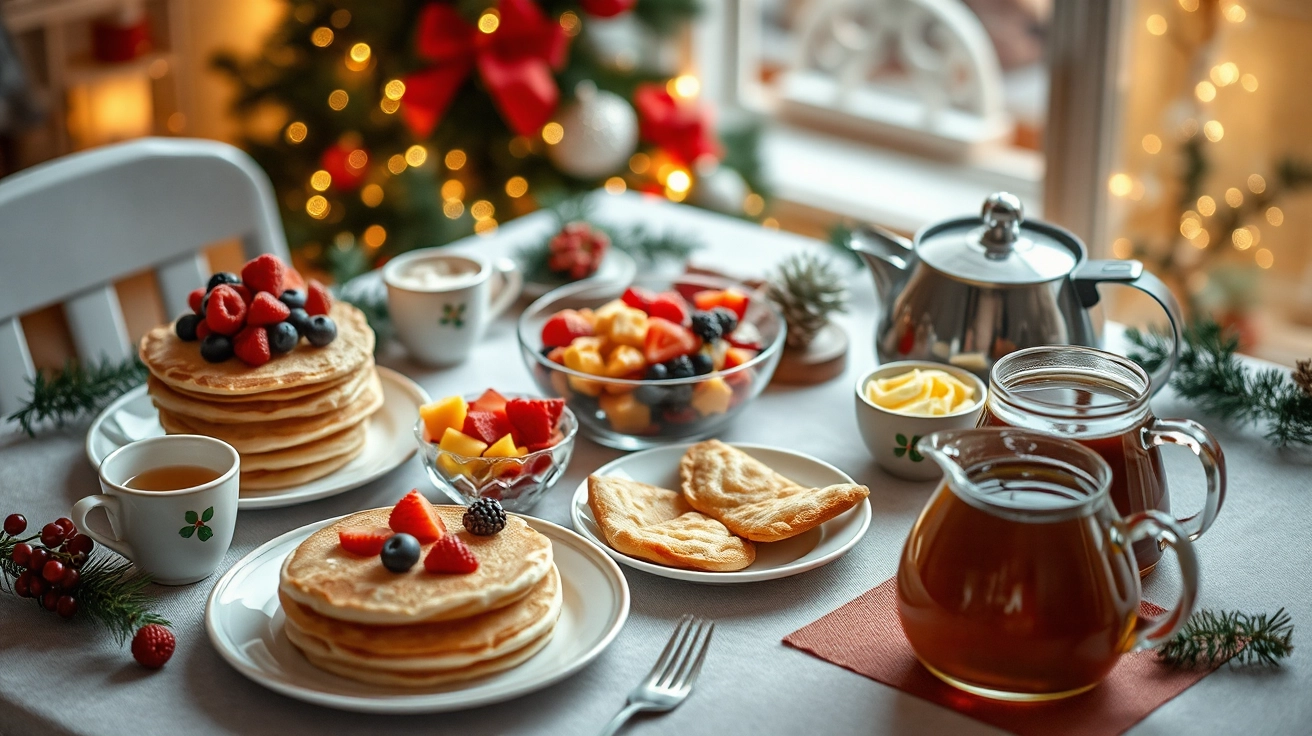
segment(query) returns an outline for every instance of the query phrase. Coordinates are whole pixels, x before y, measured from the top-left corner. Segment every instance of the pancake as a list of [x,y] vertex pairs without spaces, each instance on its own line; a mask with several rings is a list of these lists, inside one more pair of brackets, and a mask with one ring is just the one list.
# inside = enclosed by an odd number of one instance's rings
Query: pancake
[[[358,380],[361,371],[373,366],[372,359],[359,371],[331,380],[302,386],[286,387],[253,394],[241,394],[225,395],[210,393],[193,392],[177,386],[166,386],[173,392],[182,396],[216,405],[239,404],[255,400],[264,401],[283,401],[297,399],[341,386],[352,381]],[[157,383],[164,383],[157,378]]]
[[322,643],[311,637],[298,634],[288,627],[285,631],[289,639],[302,653],[310,663],[321,669],[346,678],[385,687],[430,687],[466,681],[508,670],[525,662],[549,643],[552,631],[521,649],[499,658],[483,662],[462,669],[425,672],[401,671],[388,671],[339,662],[326,655]]
[[362,421],[380,408],[383,402],[382,386],[375,371],[370,378],[365,390],[356,400],[344,407],[318,416],[244,424],[221,424],[180,416],[160,407],[158,411],[160,423],[169,434],[201,434],[225,441],[240,453],[262,453],[296,446],[337,433]]
[[214,423],[229,424],[271,421],[319,415],[342,408],[358,398],[365,389],[374,373],[371,360],[364,369],[351,376],[343,383],[335,383],[333,387],[294,399],[264,400],[264,394],[256,394],[244,401],[216,403],[208,398],[196,398],[196,394],[184,394],[176,391],[152,374],[147,377],[148,392],[155,405],[175,415]]
[[312,463],[335,458],[363,446],[368,434],[369,421],[367,420],[335,434],[301,445],[265,453],[249,453],[241,454],[241,471],[270,470],[279,470],[303,466]]
[[287,618],[286,626],[300,634],[315,638],[325,649],[323,656],[345,663],[392,671],[427,671],[457,669],[501,657],[521,649],[552,629],[559,617],[563,596],[558,571],[553,567],[525,598],[508,606],[476,616],[445,622],[395,626],[371,626],[338,621],[320,615],[282,595],[280,599]]
[[300,485],[325,476],[339,469],[361,454],[365,446],[361,443],[358,447],[338,456],[296,467],[277,470],[244,470],[240,472],[239,487],[241,491],[254,491],[273,490]]
[[316,348],[303,341],[291,352],[277,356],[260,367],[251,367],[236,359],[210,364],[200,356],[199,342],[185,342],[176,336],[171,325],[158,326],[149,331],[140,341],[139,356],[152,374],[169,386],[200,394],[239,395],[255,394],[292,387],[298,388],[334,380],[355,373],[371,358],[375,344],[375,335],[361,311],[349,304],[339,301],[332,308],[330,315],[337,327],[337,337],[327,346]]
[[436,575],[425,572],[421,563],[405,574],[389,573],[374,557],[359,557],[344,551],[339,544],[337,530],[346,527],[386,527],[391,507],[358,512],[314,532],[289,555],[282,569],[279,590],[291,599],[328,618],[365,624],[392,625],[451,620],[494,610],[524,596],[552,567],[552,542],[531,527],[522,518],[510,514],[504,531],[486,538],[464,532],[461,519],[465,510],[463,506],[436,506],[448,529],[468,545],[480,562],[478,570],[468,575]]

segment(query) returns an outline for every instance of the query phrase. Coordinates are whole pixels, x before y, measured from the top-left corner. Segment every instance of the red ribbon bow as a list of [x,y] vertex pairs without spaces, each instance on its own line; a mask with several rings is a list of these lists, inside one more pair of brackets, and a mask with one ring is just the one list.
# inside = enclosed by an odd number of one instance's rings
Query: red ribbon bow
[[691,100],[674,98],[663,84],[648,83],[638,86],[634,94],[634,105],[639,117],[641,138],[663,149],[674,158],[690,166],[703,156],[722,157],[723,151],[715,131],[710,108]]
[[402,107],[403,119],[417,138],[427,138],[442,118],[454,96],[475,65],[495,105],[512,130],[523,137],[535,134],[549,119],[560,97],[552,71],[563,67],[570,38],[561,26],[545,15],[532,0],[500,0],[497,10],[500,19],[494,31],[486,34],[464,20],[450,3],[429,3],[420,13],[416,35],[416,53],[433,66],[404,78],[406,90]]

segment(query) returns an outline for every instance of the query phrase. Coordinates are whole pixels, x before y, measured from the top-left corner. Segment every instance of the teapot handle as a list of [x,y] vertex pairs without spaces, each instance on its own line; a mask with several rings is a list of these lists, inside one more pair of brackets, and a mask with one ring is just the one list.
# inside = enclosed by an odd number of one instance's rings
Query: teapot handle
[[1138,540],[1151,539],[1164,546],[1174,549],[1178,560],[1182,584],[1180,596],[1176,606],[1155,619],[1139,618],[1135,626],[1132,650],[1152,649],[1168,640],[1186,624],[1193,612],[1199,585],[1199,568],[1198,561],[1188,537],[1177,521],[1156,509],[1135,514],[1124,519],[1125,537],[1123,544],[1127,550]]
[[1099,302],[1098,284],[1107,282],[1124,284],[1140,290],[1152,297],[1165,311],[1171,327],[1172,342],[1170,359],[1151,374],[1150,394],[1155,394],[1166,385],[1177,363],[1182,342],[1183,318],[1179,304],[1169,287],[1157,277],[1145,269],[1139,260],[1094,260],[1086,263],[1072,275],[1076,294],[1085,310],[1091,308]]

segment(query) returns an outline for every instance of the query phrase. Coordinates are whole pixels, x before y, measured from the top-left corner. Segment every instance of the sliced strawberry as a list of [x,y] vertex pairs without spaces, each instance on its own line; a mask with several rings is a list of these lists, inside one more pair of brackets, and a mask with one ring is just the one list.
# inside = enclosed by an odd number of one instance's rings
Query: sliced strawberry
[[709,311],[717,306],[726,308],[734,312],[740,321],[744,319],[749,303],[749,297],[738,290],[730,288],[725,290],[708,290],[699,292],[692,297],[697,310]]
[[469,403],[469,410],[488,412],[505,416],[505,407],[508,400],[498,392],[489,388],[476,400]]
[[389,527],[393,532],[411,534],[422,544],[433,542],[446,535],[445,524],[432,505],[418,490],[414,489],[401,499],[393,508],[388,521]]
[[566,347],[555,347],[546,356],[548,360],[560,364],[564,365],[564,356],[566,351]]
[[241,275],[243,284],[253,292],[270,292],[275,299],[282,294],[286,268],[285,264],[276,256],[267,253],[259,256],[246,263],[242,268]]
[[258,292],[250,305],[247,315],[247,325],[264,326],[280,323],[290,317],[290,308],[276,298],[269,292]]
[[233,352],[241,361],[252,367],[257,367],[269,362],[272,356],[266,329],[262,327],[248,325],[239,332],[233,340]]
[[239,332],[244,325],[247,308],[239,293],[229,285],[225,284],[216,287],[210,292],[206,308],[205,320],[211,331],[230,336]]
[[517,445],[524,446],[540,444],[548,442],[553,432],[552,409],[548,400],[524,399],[510,399],[506,407],[507,415],[513,430],[514,439]]
[[437,574],[467,574],[475,572],[478,568],[479,562],[467,545],[458,537],[451,534],[439,540],[432,548],[424,560],[424,566],[426,571]]
[[462,431],[465,434],[478,439],[489,445],[493,444],[499,439],[512,431],[512,427],[504,412],[500,415],[486,411],[471,410],[467,412]]
[[689,318],[690,310],[686,301],[675,291],[659,293],[651,302],[648,311],[649,316],[664,319],[678,325],[684,324]]
[[308,314],[312,316],[329,314],[333,303],[331,295],[326,286],[314,279],[310,279],[307,286],[307,294],[305,308]]
[[593,325],[576,311],[571,309],[566,309],[555,313],[544,325],[542,331],[542,342],[544,347],[562,347],[567,346],[577,337],[584,337],[593,335]]
[[191,291],[188,296],[188,305],[193,313],[200,314],[203,300],[206,291],[203,287]]
[[629,306],[643,311],[648,312],[654,299],[656,298],[656,294],[644,288],[630,286],[624,293],[621,298],[623,302]]
[[339,542],[343,549],[355,555],[368,557],[379,555],[385,543],[394,533],[391,529],[384,527],[354,527],[339,530]]
[[702,341],[689,330],[673,322],[654,316],[648,320],[648,329],[644,344],[644,357],[649,365],[664,362],[683,355],[688,355],[700,349]]

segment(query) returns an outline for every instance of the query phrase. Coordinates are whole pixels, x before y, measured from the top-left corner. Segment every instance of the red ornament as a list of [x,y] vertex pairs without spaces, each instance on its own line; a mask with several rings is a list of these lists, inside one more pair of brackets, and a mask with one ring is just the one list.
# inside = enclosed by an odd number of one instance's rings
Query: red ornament
[[421,10],[416,35],[416,53],[433,65],[404,79],[407,91],[402,106],[403,119],[417,138],[428,138],[475,65],[486,88],[510,128],[519,135],[531,136],[548,121],[559,100],[559,91],[552,72],[563,67],[570,38],[559,24],[544,14],[532,0],[501,0],[497,7],[498,23],[494,31],[486,34],[464,20],[451,4],[430,3]]
[[92,56],[99,61],[111,63],[129,61],[148,53],[152,50],[149,19],[142,7],[133,8],[129,7],[114,16],[95,20],[92,24]]
[[[356,189],[362,184],[365,178],[368,155],[361,149],[343,145],[339,142],[325,150],[321,157],[321,168],[330,174],[333,187],[340,190],[348,191]],[[352,157],[358,150],[362,155]],[[358,167],[352,164],[359,163]]]
[[636,0],[581,0],[580,5],[583,11],[592,16],[606,18],[617,16],[630,10],[636,5]]
[[663,149],[673,158],[688,166],[705,156],[711,156],[718,160],[724,152],[716,134],[711,109],[694,100],[675,98],[663,84],[649,83],[638,86],[634,95],[634,105],[639,117],[641,138]]

